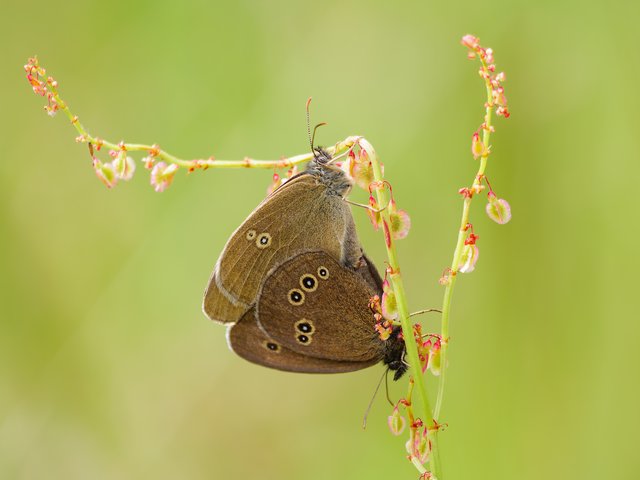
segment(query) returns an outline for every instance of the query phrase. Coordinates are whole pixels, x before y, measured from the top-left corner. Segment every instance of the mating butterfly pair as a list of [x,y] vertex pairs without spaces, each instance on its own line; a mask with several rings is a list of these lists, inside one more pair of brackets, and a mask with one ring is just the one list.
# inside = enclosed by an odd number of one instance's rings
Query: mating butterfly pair
[[329,155],[321,149],[315,149],[314,157],[305,171],[293,177],[264,200],[232,235],[217,262],[204,296],[203,309],[210,319],[230,325],[227,334],[230,348],[240,356],[254,363],[286,371],[317,373],[334,373],[358,370],[382,361],[400,377],[407,368],[403,360],[404,344],[395,331],[389,339],[382,341],[374,329],[375,321],[369,306],[370,297],[382,294],[382,282],[376,269],[364,254],[356,233],[350,209],[344,199],[353,185],[347,175],[332,163]]

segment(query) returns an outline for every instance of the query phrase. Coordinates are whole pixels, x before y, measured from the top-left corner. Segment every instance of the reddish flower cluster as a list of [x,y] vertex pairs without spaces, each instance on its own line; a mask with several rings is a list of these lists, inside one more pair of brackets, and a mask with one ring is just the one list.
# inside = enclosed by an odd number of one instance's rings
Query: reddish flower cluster
[[369,302],[369,306],[376,322],[374,326],[375,331],[378,333],[380,339],[384,341],[390,337],[393,331],[393,325],[392,320],[384,317],[380,298],[378,295],[374,295]]
[[479,39],[472,35],[465,35],[460,42],[469,49],[468,58],[473,59],[477,55],[480,59],[483,66],[480,70],[479,75],[485,79],[490,86],[492,91],[492,106],[496,105],[496,114],[507,118],[511,115],[507,106],[507,101],[502,84],[506,79],[504,72],[495,74],[496,67],[494,61],[492,48],[483,48],[479,43]]
[[60,106],[53,90],[57,88],[58,84],[51,76],[44,78],[46,75],[46,70],[38,65],[37,57],[28,58],[28,63],[24,67],[27,79],[32,87],[34,93],[40,96],[45,96],[49,104],[44,107],[46,112],[53,117],[60,108]]
[[[472,134],[471,151],[473,158],[482,160],[476,178],[471,187],[463,187],[458,190],[465,200],[465,211],[468,212],[468,206],[471,199],[485,189],[485,182],[488,189],[488,202],[485,209],[488,216],[497,223],[503,224],[508,222],[511,217],[511,210],[509,204],[506,200],[497,197],[484,173],[487,159],[491,153],[491,148],[488,142],[490,134],[495,129],[490,124],[491,110],[495,108],[496,114],[506,118],[510,116],[502,83],[505,79],[504,72],[495,73],[495,66],[492,49],[482,47],[479,43],[479,39],[472,35],[465,35],[460,42],[469,49],[468,55],[470,59],[479,58],[481,62],[480,75],[485,81],[490,94],[486,106],[486,115],[481,127]],[[452,266],[455,271],[447,269],[440,279],[441,285],[450,285],[452,276],[459,272],[466,273],[473,271],[479,256],[479,252],[476,242],[479,237],[472,232],[465,239],[464,243],[457,259],[457,265]],[[468,223],[462,231],[466,231],[471,227]]]

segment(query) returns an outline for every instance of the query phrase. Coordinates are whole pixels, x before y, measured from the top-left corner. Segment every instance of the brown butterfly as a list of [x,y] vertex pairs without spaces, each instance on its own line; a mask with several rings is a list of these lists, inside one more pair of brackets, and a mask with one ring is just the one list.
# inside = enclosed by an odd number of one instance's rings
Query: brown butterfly
[[407,368],[402,359],[404,352],[404,342],[398,338],[398,328],[386,342],[381,340],[374,328],[375,322],[369,303],[371,297],[382,292],[380,277],[369,262],[355,271],[341,265],[323,251],[302,253],[285,262],[268,275],[261,288],[255,310],[251,309],[239,322],[228,329],[228,339],[231,349],[245,359],[265,366],[288,371],[316,373],[336,373],[358,370],[382,361],[392,370],[396,370],[395,379],[399,378]]

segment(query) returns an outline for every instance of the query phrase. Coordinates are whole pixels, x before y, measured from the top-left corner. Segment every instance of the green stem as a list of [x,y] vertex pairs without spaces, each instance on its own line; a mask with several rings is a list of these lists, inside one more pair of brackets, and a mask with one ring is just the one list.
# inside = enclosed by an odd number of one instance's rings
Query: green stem
[[[449,326],[452,298],[465,241],[467,233],[472,195],[464,198],[463,208],[457,240],[450,269],[449,281],[445,289],[443,300],[441,323],[441,370],[434,413],[434,419],[439,422],[444,395],[444,390],[447,367],[447,358],[449,338]],[[485,78],[487,97],[483,135],[482,140],[487,154],[480,158],[479,166],[471,190],[473,191],[480,186],[487,166],[493,106],[492,84]],[[488,73],[486,62],[481,58],[483,72]]]
[[[434,427],[432,411],[423,375],[416,342],[414,336],[413,325],[409,319],[410,315],[395,244],[391,230],[390,210],[386,208],[380,211],[390,271],[390,282],[394,291],[398,309],[398,314],[406,347],[406,352],[409,362],[410,374],[415,383],[415,387],[418,391],[421,402],[420,417],[428,428],[432,449],[429,462],[431,471],[436,477],[441,478],[438,458],[437,431]],[[378,205],[388,205],[390,201],[390,195],[384,180],[381,167],[374,149],[369,142],[362,137],[359,141],[360,148],[366,151],[372,166],[374,179],[376,183],[376,193]]]
[[[80,122],[77,116],[72,113],[67,104],[60,96],[56,87],[47,82],[47,87],[52,94],[59,107],[65,114],[80,135],[76,141],[91,144],[98,150],[104,147],[115,150],[138,151],[145,152],[155,157],[188,169],[197,168],[257,168],[262,169],[289,168],[295,165],[305,163],[313,158],[312,152],[278,160],[259,160],[247,157],[242,160],[219,160],[212,158],[187,160],[179,158],[161,149],[156,145],[124,143],[115,143],[92,136]],[[350,137],[332,147],[327,148],[328,152],[333,155],[353,146],[355,137]]]

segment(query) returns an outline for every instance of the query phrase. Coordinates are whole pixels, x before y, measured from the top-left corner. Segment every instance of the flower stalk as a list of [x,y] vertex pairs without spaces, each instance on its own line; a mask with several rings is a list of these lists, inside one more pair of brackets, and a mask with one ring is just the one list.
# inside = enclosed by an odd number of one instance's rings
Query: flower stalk
[[[417,343],[414,339],[414,327],[410,319],[407,298],[402,278],[394,236],[391,227],[392,222],[391,213],[387,207],[380,211],[380,219],[384,236],[388,260],[387,272],[394,292],[399,322],[402,329],[409,366],[411,389],[416,388],[420,399],[420,417],[427,426],[427,432],[428,439],[431,443],[431,453],[429,457],[430,470],[436,477],[440,477],[437,447],[437,431],[434,427],[432,410],[424,379],[422,372]],[[375,191],[377,199],[377,205],[387,206],[393,201],[390,194],[390,189],[383,176],[381,164],[373,147],[366,139],[360,138],[358,142],[359,147],[365,151],[372,166],[374,182],[370,186]],[[412,463],[420,465],[421,474],[427,472],[420,462],[412,455],[411,459]]]
[[[474,234],[469,222],[471,205],[474,194],[479,193],[484,189],[484,183],[487,183],[485,173],[491,151],[490,140],[493,130],[492,120],[494,108],[497,115],[509,118],[510,114],[507,105],[502,84],[504,77],[503,73],[494,74],[495,68],[492,50],[481,47],[477,38],[467,34],[460,42],[470,50],[468,55],[470,59],[478,58],[481,64],[479,74],[484,79],[487,98],[485,105],[484,121],[481,126],[482,134],[482,141],[477,131],[472,136],[472,156],[480,162],[471,187],[459,189],[463,197],[463,206],[456,243],[451,264],[439,282],[445,286],[442,308],[441,327],[441,371],[434,412],[434,418],[437,422],[440,418],[444,396],[449,338],[449,327],[453,294],[458,274],[472,271],[477,259],[477,248],[475,244],[478,236]],[[476,257],[470,269],[465,269],[467,264],[463,261],[465,250],[470,244],[475,248]],[[495,195],[489,185],[489,203],[494,202]],[[502,200],[509,215],[502,223],[506,223],[510,218],[510,210],[506,201]]]

